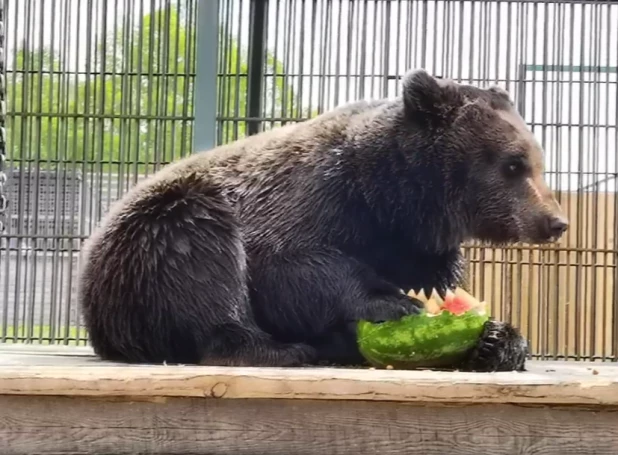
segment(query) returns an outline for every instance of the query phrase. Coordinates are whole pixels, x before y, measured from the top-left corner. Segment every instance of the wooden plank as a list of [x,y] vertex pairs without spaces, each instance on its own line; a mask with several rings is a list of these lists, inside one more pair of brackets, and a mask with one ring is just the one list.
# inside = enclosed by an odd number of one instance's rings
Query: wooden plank
[[524,454],[547,455],[615,455],[618,445],[618,411],[607,412],[578,408],[549,408],[508,405],[424,406],[408,403],[271,400],[213,400],[174,398],[153,402],[138,402],[46,397],[37,398],[0,396],[0,453],[5,455],[60,454],[117,454],[301,455],[324,454],[353,455],[378,454],[387,455],[503,455]]
[[325,368],[297,368],[293,369],[144,365],[126,365],[102,362],[91,355],[68,355],[72,350],[67,349],[64,356],[43,355],[44,349],[38,348],[29,354],[24,346],[21,351],[0,353],[0,395],[9,395],[117,397],[209,397],[242,399],[257,398],[280,399],[361,400],[436,403],[508,403],[618,405],[618,364],[562,362],[529,362],[528,371],[523,373],[511,372],[484,374],[430,371],[403,371]]

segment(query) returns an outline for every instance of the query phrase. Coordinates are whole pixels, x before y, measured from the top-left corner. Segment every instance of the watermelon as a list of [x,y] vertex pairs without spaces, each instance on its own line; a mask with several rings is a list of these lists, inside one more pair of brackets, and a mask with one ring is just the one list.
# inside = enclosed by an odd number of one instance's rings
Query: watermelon
[[360,351],[369,363],[376,367],[385,367],[390,366],[401,369],[426,368],[432,367],[436,368],[453,366],[465,356],[477,343],[489,318],[485,312],[485,302],[480,302],[462,289],[458,288],[453,292],[449,290],[443,298],[433,289],[428,298],[422,290],[418,293],[411,291],[409,295],[423,302],[425,307],[421,314],[406,316],[399,320],[376,323],[361,320],[357,327],[357,340]]

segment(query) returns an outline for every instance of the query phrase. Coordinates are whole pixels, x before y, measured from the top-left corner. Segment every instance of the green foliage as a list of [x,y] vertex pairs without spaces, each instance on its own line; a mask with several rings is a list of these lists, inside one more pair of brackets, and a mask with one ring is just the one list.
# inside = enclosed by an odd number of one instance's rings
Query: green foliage
[[[120,27],[92,48],[92,57],[78,75],[73,66],[48,48],[33,50],[22,48],[17,52],[15,72],[9,72],[8,114],[9,158],[16,162],[43,162],[43,166],[67,165],[86,171],[108,170],[124,174],[130,172],[141,173],[191,152],[192,137],[194,53],[194,31],[185,27],[177,7],[172,5],[142,17],[140,28],[130,30]],[[220,38],[222,52],[225,56],[222,71],[232,76],[223,79],[218,88],[223,102],[221,117],[243,117],[247,115],[247,52],[230,36]],[[292,89],[284,76],[284,65],[268,54],[265,69],[280,76],[266,78],[266,112],[275,117],[291,117],[293,111],[302,115]],[[244,121],[223,121],[220,134],[224,143],[245,135],[246,125]]]
[[[223,109],[220,115],[223,119],[220,134],[222,143],[230,142],[246,135],[247,122],[235,120],[248,117],[247,104],[248,82],[248,64],[246,58],[248,50],[240,47],[232,37],[220,34],[219,42],[221,43],[221,57],[223,64],[222,73],[230,76],[222,78],[219,82],[218,92],[223,101]],[[307,107],[303,108],[290,83],[283,63],[275,59],[273,55],[267,53],[264,71],[267,76],[264,82],[264,111],[268,117],[274,119],[297,118],[310,118],[318,114],[316,110],[311,110]],[[285,123],[284,121],[276,120],[266,122],[266,128],[277,126]]]
[[64,338],[68,340],[67,344],[74,346],[80,344],[85,345],[84,341],[87,337],[87,332],[85,328],[80,328],[73,326],[64,327],[64,326],[52,328],[48,325],[43,325],[23,326],[16,327],[8,326],[5,334],[0,328],[0,342],[10,344],[14,342],[21,343],[28,339],[33,340],[34,343],[46,345],[51,344],[60,344]]
[[123,166],[132,166],[139,171],[148,164],[168,161],[189,152],[191,143],[191,129],[186,122],[194,114],[191,101],[193,62],[188,59],[188,43],[192,38],[184,27],[179,26],[177,11],[171,7],[144,16],[142,30],[133,30],[129,37],[121,29],[115,30],[107,39],[92,50],[92,59],[78,75],[73,68],[67,72],[67,62],[47,49],[32,51],[23,48],[18,51],[16,70],[8,95],[10,156],[13,160],[46,161],[52,165],[64,163],[87,170],[112,167],[123,173]]

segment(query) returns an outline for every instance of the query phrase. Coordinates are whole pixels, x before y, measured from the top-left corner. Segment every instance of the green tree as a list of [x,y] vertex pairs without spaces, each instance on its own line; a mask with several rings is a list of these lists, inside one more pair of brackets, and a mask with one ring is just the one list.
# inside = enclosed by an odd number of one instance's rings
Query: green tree
[[52,158],[48,153],[50,149],[58,147],[60,138],[59,118],[51,115],[65,111],[64,102],[67,97],[63,96],[71,87],[62,83],[59,77],[52,73],[60,70],[63,66],[60,56],[49,49],[31,51],[22,46],[15,56],[15,72],[9,71],[7,100],[8,110],[7,123],[9,139],[9,156],[14,159],[35,160]]
[[[219,115],[225,119],[236,119],[248,117],[247,104],[248,82],[247,76],[249,67],[247,61],[248,49],[240,47],[235,39],[231,36],[224,36],[222,32],[219,37],[220,47],[220,59],[222,63],[222,73],[227,76],[219,81],[218,94],[224,100],[220,104],[224,106]],[[267,117],[274,118],[308,118],[316,115],[318,110],[311,110],[307,107],[303,107],[289,82],[284,64],[268,53],[265,59],[264,71],[267,76],[264,81],[264,104],[263,109]],[[246,121],[224,120],[220,131],[221,141],[226,143],[246,135]],[[282,121],[268,121],[265,127],[282,125]]]
[[[61,56],[48,49],[33,50],[23,47],[17,52],[15,73],[9,72],[8,121],[11,160],[18,162],[48,162],[50,166],[63,165],[76,166],[84,171],[107,169],[123,174],[132,170],[137,174],[191,152],[192,132],[187,121],[193,114],[192,99],[194,66],[193,30],[183,26],[182,12],[173,4],[147,15],[140,20],[140,28],[128,32],[120,26],[93,48],[83,74],[67,71],[68,66]],[[243,117],[247,115],[247,53],[233,37],[221,35],[222,72],[233,76],[224,79],[218,88],[224,106],[220,113],[224,117]],[[284,65],[267,54],[266,71],[279,76],[266,78],[266,111],[275,117],[308,116],[308,111],[301,112],[292,87],[287,82]],[[246,126],[244,121],[224,121],[220,133],[224,143],[245,135]]]

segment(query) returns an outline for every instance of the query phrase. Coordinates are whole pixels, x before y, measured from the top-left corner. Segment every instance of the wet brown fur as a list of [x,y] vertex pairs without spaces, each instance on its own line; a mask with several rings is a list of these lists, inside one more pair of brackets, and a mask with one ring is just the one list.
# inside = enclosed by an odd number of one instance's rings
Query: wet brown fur
[[[359,362],[351,328],[358,319],[387,320],[417,311],[417,303],[401,293],[415,287],[447,289],[460,283],[463,269],[460,243],[473,238],[496,244],[518,241],[547,242],[560,234],[548,228],[561,212],[542,179],[542,151],[501,88],[482,89],[437,79],[420,70],[406,75],[401,98],[349,104],[306,122],[283,127],[175,162],[134,188],[116,204],[87,243],[80,283],[80,301],[94,348],[102,358],[132,362],[172,362],[235,365],[298,365],[314,361]],[[508,326],[497,330],[505,335],[500,346],[475,354],[476,368],[506,369],[519,362],[526,345]]]

